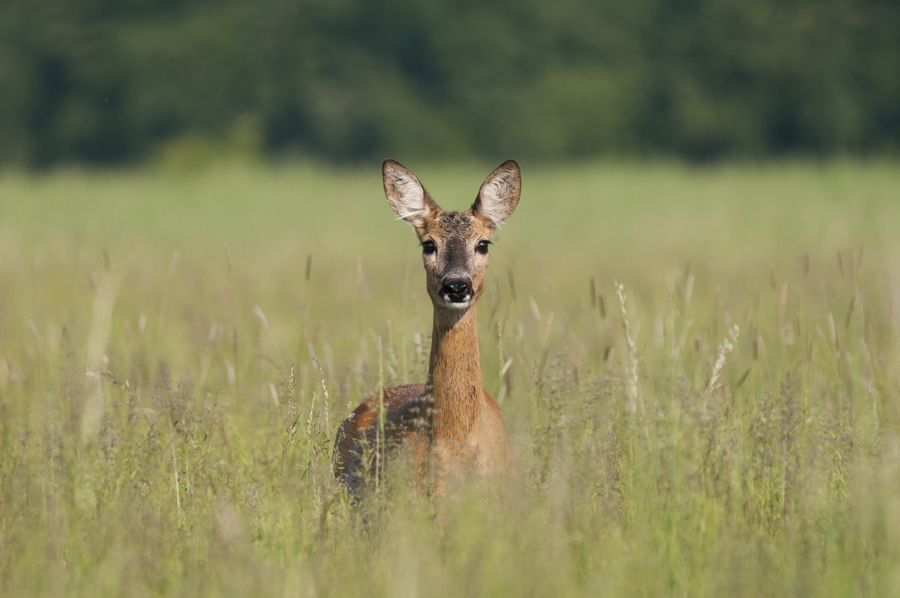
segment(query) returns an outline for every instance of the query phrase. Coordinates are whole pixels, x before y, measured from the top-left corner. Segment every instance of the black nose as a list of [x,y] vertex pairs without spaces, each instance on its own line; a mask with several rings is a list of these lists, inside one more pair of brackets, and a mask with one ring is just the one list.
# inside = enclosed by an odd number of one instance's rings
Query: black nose
[[467,297],[471,294],[471,285],[469,281],[464,279],[452,279],[444,281],[441,291],[441,295],[448,298],[452,302],[457,303],[465,301]]

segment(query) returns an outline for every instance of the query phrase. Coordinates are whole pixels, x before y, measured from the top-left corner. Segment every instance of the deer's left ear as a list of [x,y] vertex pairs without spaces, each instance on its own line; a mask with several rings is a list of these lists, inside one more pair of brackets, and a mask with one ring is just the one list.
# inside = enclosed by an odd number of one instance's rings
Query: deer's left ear
[[513,212],[519,200],[521,188],[521,177],[518,164],[514,160],[509,160],[497,168],[484,182],[472,207],[472,211],[481,216],[491,227],[496,227],[503,223]]
[[416,177],[408,170],[396,161],[386,160],[383,164],[383,180],[385,195],[391,207],[399,217],[405,220],[417,229],[421,228],[426,220],[434,214],[439,213],[440,209]]

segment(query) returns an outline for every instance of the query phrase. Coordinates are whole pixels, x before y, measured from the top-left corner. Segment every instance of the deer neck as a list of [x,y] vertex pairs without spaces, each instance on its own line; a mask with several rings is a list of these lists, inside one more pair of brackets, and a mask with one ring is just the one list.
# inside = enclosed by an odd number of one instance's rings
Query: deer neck
[[432,439],[437,440],[445,439],[462,440],[472,431],[482,395],[482,376],[479,351],[476,306],[472,306],[462,311],[435,306],[431,353],[427,384],[434,396],[434,412],[432,426]]

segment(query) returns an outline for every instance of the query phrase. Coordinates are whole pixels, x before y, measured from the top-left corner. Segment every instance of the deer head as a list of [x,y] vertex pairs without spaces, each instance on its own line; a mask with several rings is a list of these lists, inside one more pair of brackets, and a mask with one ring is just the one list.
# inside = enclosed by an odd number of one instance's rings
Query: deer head
[[386,160],[383,165],[383,179],[386,198],[397,215],[415,228],[422,248],[424,266],[426,271],[428,292],[436,309],[465,310],[477,302],[484,290],[489,248],[494,230],[512,214],[519,200],[521,185],[520,171],[516,162],[510,160],[498,167],[484,182],[472,207],[464,212],[444,211],[434,201],[416,177],[400,164],[392,160]]

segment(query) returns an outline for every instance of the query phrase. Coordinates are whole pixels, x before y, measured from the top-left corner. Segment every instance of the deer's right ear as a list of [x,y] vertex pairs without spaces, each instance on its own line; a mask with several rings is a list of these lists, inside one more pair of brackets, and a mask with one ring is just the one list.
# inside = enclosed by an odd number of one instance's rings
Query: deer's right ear
[[385,195],[391,207],[401,219],[403,219],[418,229],[422,227],[426,219],[439,208],[416,177],[398,162],[391,160],[386,160],[383,165],[383,180]]
[[484,182],[472,207],[473,212],[479,215],[492,227],[499,227],[512,213],[516,207],[519,200],[521,189],[521,178],[519,166],[515,161],[509,160],[496,169]]

